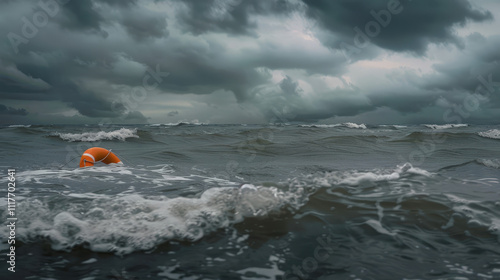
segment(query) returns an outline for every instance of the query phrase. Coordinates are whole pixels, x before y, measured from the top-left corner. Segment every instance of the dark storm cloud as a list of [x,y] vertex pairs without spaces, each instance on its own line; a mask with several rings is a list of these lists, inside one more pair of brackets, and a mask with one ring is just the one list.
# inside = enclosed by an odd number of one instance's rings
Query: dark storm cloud
[[171,111],[169,112],[168,112],[167,116],[172,117],[177,115],[180,113],[177,111]]
[[176,1],[186,6],[186,9],[179,14],[178,18],[185,30],[196,34],[200,34],[210,32],[221,32],[235,35],[240,34],[251,34],[253,29],[257,26],[255,21],[250,16],[262,14],[260,15],[273,14],[271,15],[285,14],[298,8],[298,3],[288,0],[228,0],[224,1],[216,0],[207,0],[205,1],[191,0]]
[[[9,69],[5,69],[4,66],[0,65],[0,86],[1,90],[0,93],[0,97],[4,97],[8,94],[14,94],[29,92],[33,93],[38,94],[47,90],[50,86],[42,80],[38,79],[33,79],[24,75],[16,69],[11,68]],[[12,70],[10,71],[4,71],[6,70]]]
[[[0,49],[0,99],[27,100],[63,101],[84,116],[93,117],[119,117],[127,112],[125,106],[110,95],[107,88],[90,88],[86,86],[86,82],[101,78],[105,83],[118,84],[140,84],[141,76],[134,76],[137,80],[130,79],[126,72],[113,73],[113,67],[125,54],[117,54],[115,49],[104,46],[110,43],[101,37],[103,45],[99,47],[86,47],[85,37],[91,40],[95,40],[89,30],[101,30],[101,25],[111,20],[99,14],[98,9],[104,7],[93,4],[104,2],[109,5],[119,7],[117,25],[122,25],[129,35],[135,39],[144,39],[150,37],[160,37],[165,34],[166,20],[158,14],[138,8],[133,12],[129,10],[135,5],[136,1],[117,2],[113,1],[71,1],[56,7],[50,5],[51,11],[59,11],[52,20],[57,26],[49,24],[39,27],[34,35],[26,38],[28,43],[20,45],[18,55],[13,55],[5,48]],[[41,9],[32,2],[33,6],[28,5],[16,7],[12,5],[7,7],[19,13],[17,17],[31,20],[34,11]],[[17,29],[10,27],[4,19],[0,19],[2,33],[16,32],[21,35],[24,27]],[[141,25],[149,26],[146,30]]]
[[167,24],[166,20],[165,15],[142,10],[124,10],[121,14],[120,22],[131,36],[138,41],[142,41],[149,38],[160,38],[166,36],[168,33],[167,28]]
[[28,114],[28,113],[25,108],[20,108],[18,109],[3,105],[4,104],[0,104],[0,115],[18,115],[23,116]]
[[434,67],[438,74],[430,77],[426,77],[422,84],[422,88],[430,90],[437,89],[445,92],[460,91],[466,92],[470,94],[476,94],[488,97],[489,101],[485,106],[500,108],[500,56],[498,50],[500,43],[500,36],[492,36],[487,38],[479,34],[475,33],[468,36],[465,40],[466,49],[464,52],[464,56],[460,59],[437,64]]
[[437,93],[435,92],[417,91],[407,92],[407,89],[402,88],[397,92],[391,92],[375,93],[370,97],[370,101],[372,108],[376,107],[385,107],[390,108],[394,110],[403,114],[414,113],[419,112],[423,109],[429,106],[432,106],[436,101],[444,92]]
[[[400,112],[420,112],[441,97],[463,96],[477,87],[477,73],[500,78],[498,64],[500,39],[493,37],[486,37],[476,34],[464,39],[457,36],[453,28],[471,22],[483,22],[492,18],[492,13],[474,8],[467,0],[417,1],[401,1],[399,13],[391,15],[391,22],[370,40],[378,47],[367,47],[357,59],[375,58],[386,50],[424,55],[430,43],[454,43],[464,49],[466,58],[434,66],[438,75],[414,77],[418,81],[406,86],[402,85],[385,91],[351,86],[326,89],[309,96],[301,89],[299,79],[306,83],[313,76],[341,77],[349,72],[349,63],[338,50],[342,42],[353,44],[356,25],[363,29],[369,21],[375,21],[372,10],[378,14],[395,0],[353,1],[295,0],[173,0],[167,1],[73,0],[61,6],[58,14],[32,38],[19,46],[19,53],[14,55],[8,40],[0,48],[0,100],[38,100],[63,102],[84,116],[95,118],[110,117],[130,121],[145,122],[148,118],[124,101],[131,96],[133,88],[143,88],[145,77],[150,77],[149,84],[157,84],[154,94],[209,94],[223,90],[233,93],[238,103],[255,105],[268,119],[280,116],[288,120],[315,121],[338,116],[353,116],[383,107]],[[35,0],[31,5],[26,2],[4,1],[0,3],[0,33],[21,33],[23,15],[31,21],[34,11],[40,11]],[[301,29],[287,26],[294,14],[309,23],[312,19],[320,24],[310,28],[312,36],[301,41],[280,36],[280,32],[297,32],[297,37],[307,35]],[[280,31],[269,35],[261,26],[278,27]],[[0,111],[22,113],[27,111],[3,106]],[[187,114],[180,110],[162,114],[171,117]],[[283,72],[283,81],[276,81],[277,72]],[[265,25],[267,20],[273,24]]]
[[61,27],[64,28],[80,30],[100,30],[100,25],[105,19],[94,9],[94,5],[93,1],[89,0],[79,0],[77,1],[69,1],[62,5],[61,6],[63,10],[60,16],[56,17]]
[[291,77],[287,76],[281,81],[280,86],[280,88],[286,96],[294,95],[298,95],[300,91],[300,88],[297,82],[292,79]]
[[[123,26],[128,33],[134,38],[138,40],[143,40],[150,37],[155,38],[159,38],[168,35],[166,19],[164,14],[154,12],[144,9],[138,5],[136,0],[119,1],[115,0],[80,0],[76,1],[70,1],[61,5],[62,10],[60,14],[56,15],[55,19],[63,30],[64,28],[83,31],[98,31],[105,37],[109,35],[105,32],[102,32],[102,26],[117,23]],[[118,14],[118,18],[113,18],[110,13],[111,10]]]
[[478,76],[486,76],[490,74],[500,77],[500,55],[498,49],[500,45],[500,36],[492,36],[487,38],[479,34],[475,33],[465,39],[466,50],[463,51],[464,56],[460,59],[452,61],[447,61],[434,65],[435,70],[441,75],[435,75],[426,79],[425,88],[437,88],[442,90],[463,89],[471,92],[475,91],[479,83]]
[[[87,88],[83,83],[72,81],[71,70],[66,64],[52,66],[54,65],[36,65],[24,59],[23,62],[19,62],[17,66],[18,72],[14,73],[23,76],[19,77],[12,76],[7,79],[0,79],[0,99],[23,100],[37,100],[44,101],[57,100],[62,101],[79,111],[82,115],[92,117],[119,117],[125,110],[122,103],[113,104],[103,92],[96,92]],[[27,77],[31,79],[26,81]]]
[[137,4],[138,0],[99,0],[99,2],[105,3],[111,6],[114,6],[129,7]]
[[126,111],[122,103],[114,103],[106,98],[106,95],[100,94],[84,87],[84,85],[73,83],[68,83],[58,87],[59,90],[53,93],[59,95],[60,100],[68,103],[80,113],[85,116],[99,118],[114,118],[119,117]]
[[270,120],[274,122],[287,122],[291,121],[304,122],[315,122],[320,120],[338,116],[354,116],[360,113],[372,110],[374,109],[369,100],[362,94],[358,88],[352,86],[344,89],[337,89],[319,93],[313,100],[307,97],[297,81],[287,75],[279,84],[277,88],[264,89],[254,93],[255,102],[259,102],[264,115]]
[[127,114],[126,115],[123,119],[127,121],[131,121],[135,123],[147,123],[148,119],[148,118],[144,116],[141,112],[137,111],[132,111]]
[[[469,21],[483,21],[492,19],[492,14],[488,11],[475,10],[468,0],[415,1],[409,0],[375,0],[371,1],[353,0],[341,0],[337,1],[321,0],[302,0],[308,6],[307,15],[316,20],[326,29],[339,37],[329,43],[331,47],[341,49],[343,42],[355,47],[354,40],[356,35],[361,46],[367,39],[379,47],[395,51],[408,51],[422,54],[430,43],[458,43],[459,41],[453,30],[456,25],[464,25]],[[359,28],[360,32],[356,31],[355,27]],[[369,25],[370,21],[376,24]]]

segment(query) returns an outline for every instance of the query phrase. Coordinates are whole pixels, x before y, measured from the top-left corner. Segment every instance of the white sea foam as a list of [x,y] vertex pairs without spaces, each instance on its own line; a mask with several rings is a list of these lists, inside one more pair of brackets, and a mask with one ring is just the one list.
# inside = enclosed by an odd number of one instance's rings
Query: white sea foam
[[122,129],[107,132],[105,131],[94,132],[74,133],[57,133],[56,135],[62,139],[66,141],[73,142],[92,142],[104,140],[119,140],[124,141],[128,138],[140,138],[137,134],[137,129],[133,129],[121,128]]
[[498,159],[479,159],[476,161],[480,164],[484,165],[484,166],[493,168],[500,169],[500,160]]
[[30,125],[10,125],[7,127],[12,128],[23,128],[21,127],[28,128],[32,126]]
[[500,139],[500,130],[498,129],[493,129],[483,132],[479,132],[478,135],[482,137],[494,139]]
[[457,128],[467,127],[470,125],[466,124],[446,124],[442,125],[432,124],[426,124],[423,126],[427,126],[425,127],[438,130],[442,129],[446,129]]
[[331,128],[338,127],[341,125],[339,124],[312,124],[308,125],[299,125],[299,127],[314,128]]
[[408,174],[418,175],[428,177],[433,175],[429,172],[419,168],[413,167],[409,162],[394,169],[390,170],[360,171],[338,171],[326,173],[325,176],[315,176],[313,180],[317,185],[329,187],[332,186],[341,185],[356,186],[368,182],[395,181]]
[[190,125],[195,126],[208,125],[208,123],[199,122],[198,120],[194,120],[190,121],[182,121],[174,123],[164,123],[150,124],[146,126],[153,127],[160,127],[165,126],[169,127],[176,126]]
[[[58,199],[58,206],[54,207],[48,201],[32,198],[18,202],[17,209],[19,222],[16,226],[16,237],[25,242],[29,242],[42,238],[49,240],[54,250],[71,250],[74,246],[83,245],[96,252],[114,252],[118,254],[125,254],[139,250],[149,250],[168,240],[198,240],[209,233],[242,221],[247,217],[264,217],[288,209],[293,211],[301,207],[308,200],[301,187],[297,187],[289,190],[282,190],[272,187],[264,187],[247,184],[240,187],[217,187],[208,189],[196,198],[177,197],[173,198],[162,196],[146,197],[135,194],[124,194],[116,196],[80,194],[76,196],[79,203],[74,203],[75,196],[68,195],[62,200]],[[3,227],[0,232],[6,233],[7,228]]]
[[342,124],[343,126],[348,128],[363,129],[367,129],[367,128],[365,124],[361,124],[351,123],[350,122]]
[[407,126],[401,125],[380,125],[380,127],[391,127],[396,129],[400,129],[407,128]]
[[348,122],[347,123],[337,124],[317,124],[303,125],[299,125],[299,127],[303,127],[320,128],[333,128],[340,127],[358,129],[367,129],[366,125],[364,124],[359,124]]

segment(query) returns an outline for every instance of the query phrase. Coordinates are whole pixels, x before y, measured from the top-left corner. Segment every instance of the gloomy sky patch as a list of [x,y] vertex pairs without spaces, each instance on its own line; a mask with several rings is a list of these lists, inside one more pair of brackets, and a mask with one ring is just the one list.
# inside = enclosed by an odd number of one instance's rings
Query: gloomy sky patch
[[283,0],[209,0],[205,1],[189,0],[184,1],[176,1],[176,3],[181,3],[186,6],[178,16],[179,21],[182,25],[184,30],[197,34],[201,34],[209,32],[217,32],[226,33],[234,35],[248,35],[253,33],[253,31],[257,26],[257,22],[252,17],[253,15],[266,14],[278,15],[289,12],[297,8],[297,1]]
[[17,115],[24,116],[28,114],[28,112],[23,108],[18,108],[18,109],[3,105],[4,104],[0,104],[0,115]]
[[331,47],[338,49],[347,48],[342,43],[348,44],[355,47],[364,47],[367,41],[383,48],[395,51],[408,51],[422,54],[430,43],[455,43],[459,41],[453,30],[456,25],[464,26],[468,21],[481,21],[490,20],[494,17],[490,11],[476,10],[468,0],[423,1],[399,0],[376,0],[372,1],[348,0],[333,1],[323,0],[304,0],[308,7],[307,14],[332,33],[338,35],[338,39],[330,43]]
[[145,40],[151,38],[160,38],[168,34],[167,27],[167,23],[164,15],[160,13],[155,13],[148,11],[127,10],[127,11],[122,12],[121,19],[121,24],[125,27],[127,31],[132,37],[138,41]]
[[61,27],[64,28],[80,30],[100,30],[100,25],[105,19],[94,9],[94,5],[93,1],[89,0],[80,0],[78,1],[65,1],[68,3],[61,5],[63,11],[62,12],[58,19]]
[[[442,113],[478,96],[478,105],[467,120],[489,122],[500,119],[498,85],[500,81],[500,35],[497,30],[500,7],[494,0],[444,0],[440,1],[378,0],[369,1],[351,0],[209,0],[205,1],[155,0],[81,0],[59,5],[58,13],[48,16],[48,21],[41,25],[33,17],[47,11],[36,1],[0,1],[0,35],[4,37],[0,47],[0,103],[4,114],[9,114],[8,122],[65,122],[99,122],[103,117],[119,122],[169,122],[198,120],[202,122],[264,122],[280,120],[307,122],[349,120],[354,122],[364,120],[395,122],[394,118],[413,122],[433,120],[437,123],[446,122]],[[45,106],[33,106],[38,101]]]
[[111,6],[115,6],[128,7],[135,5],[138,1],[139,0],[99,0],[99,2],[105,3]]
[[438,89],[446,92],[459,91],[463,91],[472,94],[478,94],[490,101],[483,105],[486,106],[500,108],[500,58],[497,49],[500,45],[500,36],[483,37],[476,34],[465,39],[466,45],[466,49],[462,51],[463,55],[461,59],[444,61],[434,65],[437,74],[425,78],[423,89]]

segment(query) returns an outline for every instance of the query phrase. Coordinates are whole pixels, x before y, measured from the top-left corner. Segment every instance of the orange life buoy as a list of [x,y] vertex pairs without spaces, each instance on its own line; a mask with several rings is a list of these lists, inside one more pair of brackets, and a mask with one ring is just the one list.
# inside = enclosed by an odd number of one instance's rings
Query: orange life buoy
[[81,157],[80,162],[80,167],[86,167],[93,166],[97,162],[102,162],[106,164],[115,163],[121,163],[121,160],[113,153],[109,150],[103,148],[97,147],[92,147],[94,148],[87,149],[83,154]]

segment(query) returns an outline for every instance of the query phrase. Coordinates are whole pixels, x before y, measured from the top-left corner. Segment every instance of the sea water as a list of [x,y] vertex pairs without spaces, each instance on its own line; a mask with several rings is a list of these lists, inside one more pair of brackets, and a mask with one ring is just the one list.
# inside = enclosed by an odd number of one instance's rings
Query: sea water
[[[332,124],[215,125],[196,123],[143,125],[18,125],[0,127],[1,170],[0,215],[2,222],[2,279],[372,279],[500,279],[500,127],[461,124],[385,125],[372,126],[352,123]],[[8,169],[15,169],[15,271],[8,272]],[[110,149],[123,161],[123,165],[98,165],[82,169],[78,168],[79,156],[93,145]]]

